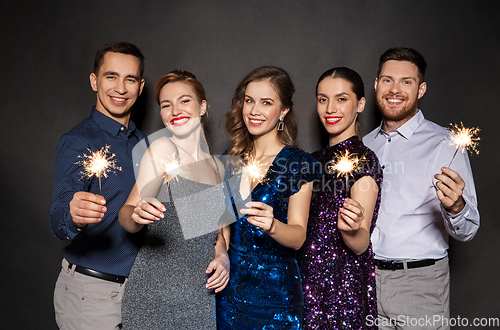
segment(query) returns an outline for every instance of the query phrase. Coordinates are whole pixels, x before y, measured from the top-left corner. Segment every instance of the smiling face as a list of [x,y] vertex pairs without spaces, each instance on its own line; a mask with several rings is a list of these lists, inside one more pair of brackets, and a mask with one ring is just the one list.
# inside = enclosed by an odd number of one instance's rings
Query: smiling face
[[402,61],[390,60],[384,63],[379,76],[375,83],[375,87],[377,102],[384,118],[384,125],[389,125],[390,130],[396,129],[414,116],[417,112],[417,106],[418,100],[425,94],[426,88],[426,82],[419,83],[418,73],[418,69],[416,65],[407,61]]
[[104,55],[103,60],[98,73],[93,73],[89,76],[92,89],[96,92],[97,96],[96,109],[107,116],[110,117],[124,125],[128,126],[130,115],[130,109],[142,92],[144,84],[144,80],[140,78],[140,67],[139,60],[134,56],[113,52],[109,52]]
[[282,103],[278,94],[271,83],[268,80],[252,81],[246,87],[242,113],[244,122],[250,134],[255,137],[265,136],[269,134],[277,136],[277,125],[280,118],[284,118],[289,109],[287,108],[283,109]]
[[175,135],[180,136],[184,136],[192,132],[195,128],[200,127],[200,117],[206,112],[207,102],[204,100],[201,101],[197,100],[195,92],[190,85],[182,82],[175,82],[171,83],[168,83],[161,88],[159,95],[159,100],[162,120],[167,128]]
[[356,134],[355,129],[355,125],[358,112],[362,112],[365,105],[365,98],[362,98],[358,101],[355,93],[353,92],[351,83],[345,79],[337,78],[327,77],[318,84],[317,99],[317,111],[322,123],[329,134],[330,145],[334,145]]

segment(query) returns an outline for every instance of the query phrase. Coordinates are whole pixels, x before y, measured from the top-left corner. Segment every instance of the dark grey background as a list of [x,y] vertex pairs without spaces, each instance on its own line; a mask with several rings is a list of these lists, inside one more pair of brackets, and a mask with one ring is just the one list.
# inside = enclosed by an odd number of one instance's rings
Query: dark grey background
[[499,119],[498,97],[500,70],[500,1],[152,1],[24,1],[3,0],[0,12],[1,49],[1,68],[0,92],[2,96],[1,137],[1,215],[0,252],[1,259],[0,324],[3,329],[55,329],[52,300],[53,288],[60,268],[61,248],[66,244],[51,236],[48,225],[48,208],[52,194],[55,149],[60,136],[89,115],[96,99],[88,80],[96,50],[108,41],[123,40],[137,44],[146,56],[145,91],[134,109],[134,119],[147,135],[163,127],[153,97],[156,79],[172,69],[189,69],[204,83],[211,103],[209,139],[213,152],[220,153],[228,146],[228,140],[218,127],[220,118],[229,108],[233,91],[241,77],[259,65],[278,65],[289,71],[296,85],[295,112],[299,122],[299,145],[310,153],[321,147],[320,134],[321,128],[315,110],[314,84],[322,72],[334,66],[348,66],[358,71],[365,80],[368,105],[361,118],[364,131],[368,132],[379,124],[378,111],[374,104],[373,82],[376,75],[378,56],[389,47],[404,46],[416,48],[426,57],[429,67],[427,77],[428,91],[419,105],[426,117],[444,126],[462,121],[467,126],[481,127],[481,155],[471,157],[482,220],[481,227],[476,237],[469,243],[451,242],[450,255],[452,277],[451,316],[465,318],[500,317],[498,273],[500,269],[498,260],[500,227],[496,210],[499,194],[498,151],[494,145]]

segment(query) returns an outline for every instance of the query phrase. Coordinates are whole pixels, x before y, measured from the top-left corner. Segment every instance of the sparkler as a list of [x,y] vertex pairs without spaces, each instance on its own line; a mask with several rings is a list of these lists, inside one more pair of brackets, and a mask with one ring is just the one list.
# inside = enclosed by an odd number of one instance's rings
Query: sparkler
[[330,174],[337,173],[337,178],[342,177],[340,176],[345,176],[346,190],[346,196],[350,195],[349,194],[349,190],[348,179],[350,174],[351,176],[353,172],[358,169],[360,161],[356,154],[350,154],[348,150],[345,150],[344,154],[340,153],[335,153],[335,160],[327,164],[327,172]]
[[167,182],[168,180],[175,179],[173,178],[178,179],[177,177],[180,175],[185,174],[184,170],[182,170],[180,162],[176,159],[169,156],[165,157],[167,158],[162,159],[163,168],[165,172],[164,177],[164,182]]
[[121,171],[123,168],[116,166],[117,160],[113,158],[117,155],[109,153],[110,145],[107,145],[99,150],[94,152],[87,148],[90,154],[83,154],[77,158],[84,158],[75,164],[81,165],[84,169],[81,171],[82,177],[92,178],[93,176],[97,177],[99,181],[99,185],[100,193],[102,196],[101,182],[101,178],[103,175],[106,179],[109,175],[109,173],[115,173],[115,170]]
[[462,147],[462,152],[465,152],[465,150],[479,154],[478,148],[480,139],[477,135],[479,133],[480,129],[476,127],[468,128],[464,127],[461,121],[461,128],[456,124],[449,124],[453,126],[450,128],[446,128],[454,135],[451,139],[451,143],[456,145],[456,149],[454,154],[448,166],[449,167],[454,159],[459,149]]
[[243,167],[243,173],[249,178],[251,182],[256,181],[259,183],[262,182],[267,172],[267,169],[263,167],[263,165],[258,161],[249,156],[245,156],[245,163],[246,163]]

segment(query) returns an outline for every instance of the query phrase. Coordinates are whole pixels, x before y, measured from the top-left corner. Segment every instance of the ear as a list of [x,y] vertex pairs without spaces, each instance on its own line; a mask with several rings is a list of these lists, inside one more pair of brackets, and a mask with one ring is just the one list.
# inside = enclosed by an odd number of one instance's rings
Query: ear
[[378,78],[376,78],[374,83],[374,87],[375,93],[377,91],[378,83]]
[[143,88],[145,84],[145,80],[143,79],[141,79],[140,84],[139,95],[141,95],[143,90]]
[[89,78],[91,87],[94,92],[97,92],[97,75],[96,77],[95,73],[91,73]]
[[202,100],[200,107],[200,115],[203,116],[205,114],[207,114],[207,104],[206,100]]
[[359,113],[363,112],[366,104],[366,100],[365,97],[362,97],[358,102],[358,107],[357,112]]
[[283,120],[290,109],[288,108],[284,108],[286,109],[282,109],[281,112],[280,118],[283,118]]
[[420,99],[425,94],[426,90],[426,82],[424,82],[420,84],[418,92],[418,99]]

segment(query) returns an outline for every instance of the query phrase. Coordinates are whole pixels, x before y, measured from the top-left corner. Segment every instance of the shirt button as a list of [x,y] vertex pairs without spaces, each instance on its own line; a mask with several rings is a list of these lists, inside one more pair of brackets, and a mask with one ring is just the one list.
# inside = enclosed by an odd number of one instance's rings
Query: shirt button
[[387,141],[390,143],[391,142],[391,138],[390,137]]
[[123,126],[119,129],[122,131],[124,131],[125,128]]

